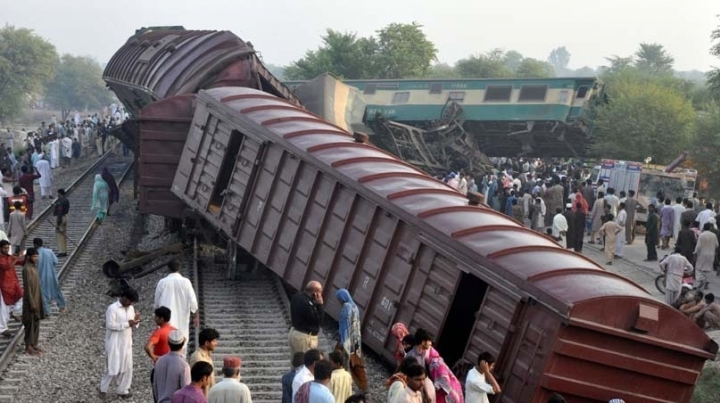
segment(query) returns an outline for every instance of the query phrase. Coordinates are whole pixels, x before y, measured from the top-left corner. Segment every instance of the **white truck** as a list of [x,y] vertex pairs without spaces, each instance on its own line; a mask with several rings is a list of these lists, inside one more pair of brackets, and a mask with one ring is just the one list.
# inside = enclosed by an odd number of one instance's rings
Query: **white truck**
[[647,218],[647,207],[659,192],[674,202],[677,197],[687,198],[692,197],[695,187],[697,171],[689,169],[676,168],[684,159],[684,155],[668,166],[661,166],[639,163],[641,162],[603,159],[600,166],[595,166],[593,172],[596,176],[592,179],[596,185],[600,178],[607,184],[607,188],[615,188],[615,195],[619,197],[620,191],[636,190],[638,205],[636,212],[636,222],[645,223]]

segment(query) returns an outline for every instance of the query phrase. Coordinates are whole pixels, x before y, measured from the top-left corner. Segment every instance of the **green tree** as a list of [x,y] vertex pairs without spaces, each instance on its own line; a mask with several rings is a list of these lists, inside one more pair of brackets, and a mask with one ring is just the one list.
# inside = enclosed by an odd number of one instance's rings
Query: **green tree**
[[414,22],[410,24],[393,23],[377,32],[377,41],[378,47],[377,51],[376,62],[379,78],[398,79],[403,78],[424,77],[428,72],[433,62],[437,61],[437,48],[425,35],[420,24]]
[[696,114],[691,104],[682,92],[657,80],[645,79],[637,79],[637,74],[622,72],[618,74],[606,77],[606,90],[609,96],[608,104],[598,107],[595,122],[595,142],[592,148],[596,156],[640,161],[650,156],[658,163],[667,163],[676,157],[690,141]]
[[322,37],[323,45],[316,50],[307,51],[304,57],[296,61],[286,68],[284,72],[285,78],[292,80],[305,79],[311,79],[321,74],[328,72],[342,78],[367,78],[371,75],[368,69],[367,58],[373,56],[374,50],[369,48],[353,33],[343,33],[329,29],[326,35]]
[[449,65],[445,63],[438,63],[431,66],[425,78],[445,79],[446,78],[460,78],[459,74],[454,67]]
[[[720,67],[717,67],[708,73],[708,83],[712,89],[715,93],[717,98],[720,98]],[[720,27],[719,27],[713,31],[711,35],[712,41],[715,42],[711,48],[710,53],[720,59]]]
[[61,109],[63,122],[73,110],[86,110],[92,108],[99,108],[110,103],[112,99],[110,93],[105,87],[102,77],[102,69],[98,62],[89,57],[77,56],[66,54],[59,59],[54,78],[46,84],[45,93],[46,99],[54,106]]
[[524,57],[521,53],[514,50],[511,50],[506,52],[503,56],[503,62],[507,68],[514,72],[519,68]]
[[36,35],[32,30],[7,25],[0,30],[0,118],[6,118],[17,114],[21,109],[28,96],[41,90],[43,84],[50,79],[53,75],[57,54],[54,46],[44,39]]
[[516,76],[520,78],[542,78],[553,77],[555,74],[555,70],[551,64],[536,59],[528,58],[524,58],[521,62],[516,71]]
[[294,62],[284,70],[285,79],[311,79],[323,73],[329,72],[338,77],[348,79],[389,78],[402,78],[423,77],[429,73],[433,62],[436,61],[437,50],[432,42],[427,39],[419,24],[391,24],[377,32],[377,37],[358,38],[355,33],[342,33],[328,29],[326,35],[322,37],[323,45],[317,49],[306,52],[304,57]]
[[494,49],[484,54],[474,55],[464,59],[459,60],[456,64],[455,68],[461,77],[466,78],[510,78],[514,76],[514,72],[507,66],[504,52],[500,49]]
[[604,58],[611,64],[608,66],[602,66],[602,70],[606,73],[610,74],[632,69],[634,65],[634,60],[633,56],[623,57],[612,55],[614,56]]
[[699,113],[697,121],[695,134],[689,152],[694,168],[697,169],[700,176],[707,181],[711,191],[717,194],[720,190],[720,160],[717,156],[718,150],[720,150],[720,107],[716,104],[707,104],[705,107],[706,111]]
[[652,43],[654,44],[641,43],[639,49],[635,55],[637,58],[635,64],[638,69],[649,74],[662,74],[671,73],[673,68],[674,58],[664,49],[663,45]]
[[571,55],[565,46],[561,46],[552,50],[548,57],[548,62],[554,67],[556,75],[564,75],[569,72],[568,67],[570,60]]

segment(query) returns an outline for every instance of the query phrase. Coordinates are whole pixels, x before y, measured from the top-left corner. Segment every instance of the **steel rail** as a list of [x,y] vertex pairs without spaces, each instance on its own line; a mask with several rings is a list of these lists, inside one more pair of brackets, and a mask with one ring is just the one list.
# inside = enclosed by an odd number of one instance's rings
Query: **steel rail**
[[[65,277],[71,266],[77,258],[96,227],[97,218],[93,218],[80,240],[76,243],[77,245],[70,254],[58,271],[58,278],[62,281]],[[22,325],[12,338],[0,356],[0,373],[3,373],[15,356],[15,351],[20,342],[24,337],[24,328]],[[98,166],[108,158],[111,154],[112,150],[110,150],[97,159],[99,160],[91,166],[65,189],[68,194],[80,184],[88,175],[96,170]],[[52,203],[42,211],[28,226],[28,233],[33,229],[49,215],[53,208],[54,203]],[[121,185],[134,165],[134,162],[130,162],[122,174],[117,182],[118,187]]]

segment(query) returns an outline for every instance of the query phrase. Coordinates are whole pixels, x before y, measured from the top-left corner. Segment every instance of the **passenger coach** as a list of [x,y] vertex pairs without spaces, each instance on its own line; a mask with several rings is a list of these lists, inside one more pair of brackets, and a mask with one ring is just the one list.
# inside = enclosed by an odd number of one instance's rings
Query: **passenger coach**
[[171,191],[193,211],[297,290],[312,278],[325,284],[327,311],[336,318],[341,306],[331,297],[339,287],[349,289],[361,311],[364,341],[370,348],[392,361],[394,342],[388,331],[394,322],[403,321],[412,329],[424,327],[436,336],[436,345],[450,365],[462,358],[474,361],[480,351],[489,351],[498,357],[497,370],[504,386],[500,402],[544,402],[554,390],[577,402],[605,402],[614,397],[630,402],[688,402],[705,360],[714,357],[718,346],[676,310],[656,300],[636,284],[603,268],[486,206],[470,206],[466,197],[404,162],[308,112],[274,96],[249,88],[225,87],[201,91]]

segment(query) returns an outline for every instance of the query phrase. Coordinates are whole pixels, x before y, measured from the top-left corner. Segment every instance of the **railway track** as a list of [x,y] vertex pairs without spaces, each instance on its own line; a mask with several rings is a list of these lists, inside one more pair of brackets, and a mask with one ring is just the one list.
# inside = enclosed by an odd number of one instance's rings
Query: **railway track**
[[[217,381],[221,379],[220,371],[224,357],[232,355],[239,356],[242,360],[241,379],[251,390],[253,403],[280,402],[282,394],[280,377],[290,369],[290,351],[288,343],[288,331],[290,326],[289,301],[279,278],[268,270],[260,267],[250,271],[237,270],[233,278],[228,278],[227,263],[216,263],[213,254],[206,253],[196,245],[194,253],[194,257],[188,254],[184,266],[185,274],[193,281],[198,297],[201,321],[201,328],[214,328],[220,333],[220,339],[213,355]],[[328,342],[322,338],[321,332],[320,348],[327,350]],[[197,347],[196,340],[190,346],[190,351]]]
[[[86,245],[91,238],[95,226],[95,215],[89,210],[95,174],[99,173],[102,167],[107,167],[120,186],[132,168],[132,158],[116,156],[107,153],[75,180],[70,186],[66,187],[67,197],[70,203],[67,232],[68,240],[68,256],[60,258],[57,268],[63,292],[68,299],[75,287],[82,284],[84,269],[97,268],[96,252],[104,246],[97,245],[87,250]],[[0,339],[0,372],[4,372],[0,389],[0,402],[12,402],[14,394],[20,390],[24,376],[30,366],[24,361],[28,359],[17,348],[22,342],[24,333],[21,323],[11,321],[9,325],[13,337],[9,339],[4,338]],[[31,247],[33,238],[39,237],[43,239],[46,247],[56,251],[55,230],[52,219],[52,204],[37,214],[28,226],[27,247]],[[58,320],[57,308],[52,304],[50,317],[41,323],[41,341],[52,335]],[[18,266],[16,269],[20,280],[22,267]]]

